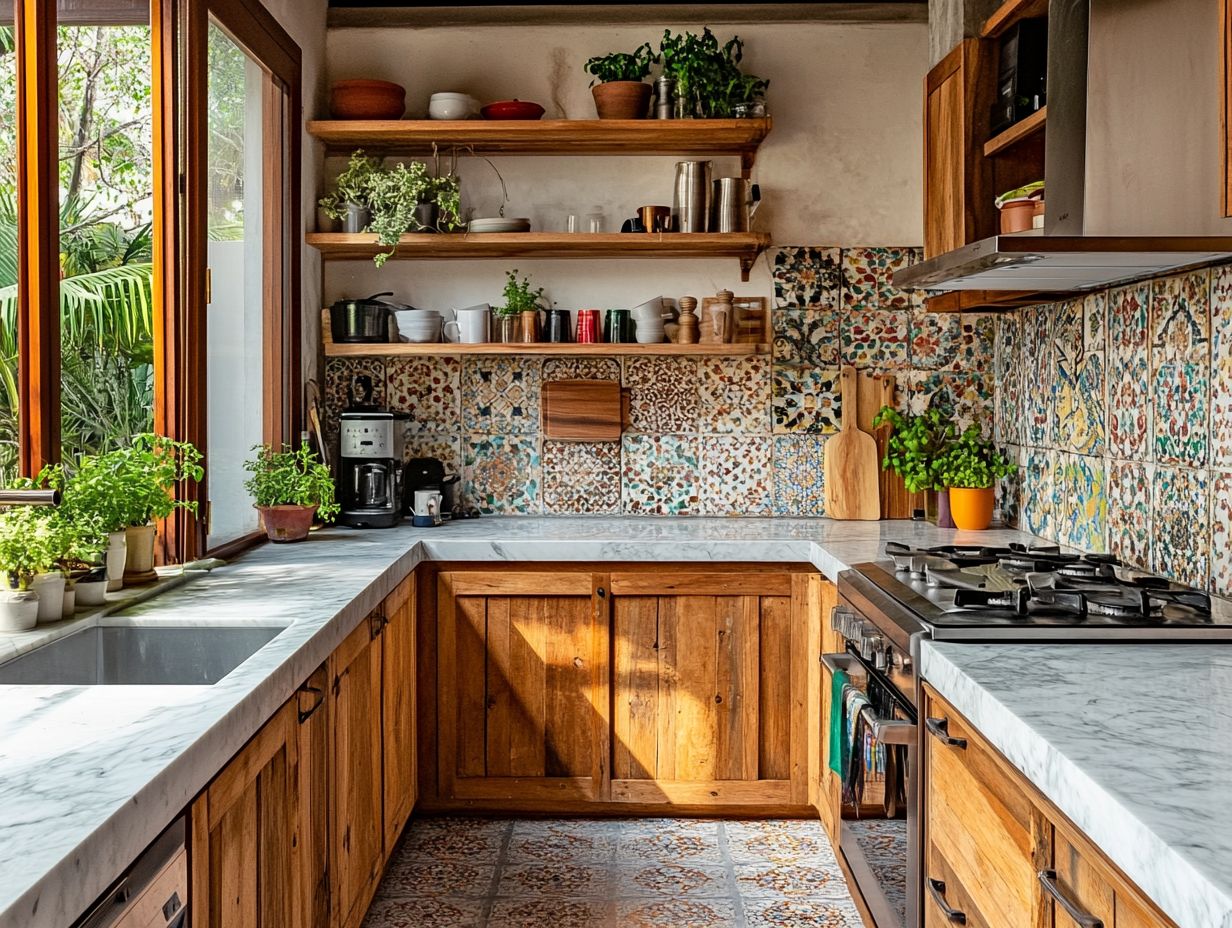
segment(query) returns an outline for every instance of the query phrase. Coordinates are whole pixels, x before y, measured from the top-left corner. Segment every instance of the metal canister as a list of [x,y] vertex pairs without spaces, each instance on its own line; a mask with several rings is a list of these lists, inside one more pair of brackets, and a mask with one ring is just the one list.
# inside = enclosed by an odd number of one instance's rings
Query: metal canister
[[750,230],[752,219],[760,202],[760,187],[747,179],[739,177],[724,177],[715,179],[712,201],[712,213],[709,230],[722,233],[745,232]]
[[653,83],[655,99],[654,110],[656,119],[675,119],[674,106],[676,82],[671,76],[661,76]]
[[710,205],[712,161],[683,161],[676,164],[676,172],[672,215],[674,228],[678,233],[708,232]]

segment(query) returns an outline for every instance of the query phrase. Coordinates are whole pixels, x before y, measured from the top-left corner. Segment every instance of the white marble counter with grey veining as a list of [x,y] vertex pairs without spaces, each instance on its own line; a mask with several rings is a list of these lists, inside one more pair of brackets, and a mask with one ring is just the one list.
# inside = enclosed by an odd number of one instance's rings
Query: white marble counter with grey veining
[[877,557],[886,538],[925,544],[1025,540],[1018,532],[961,533],[912,522],[839,523],[827,519],[488,518],[423,530],[404,527],[381,531],[327,530],[298,545],[262,546],[231,564],[118,614],[71,621],[8,641],[0,634],[0,661],[92,623],[241,623],[286,626],[273,640],[214,686],[0,686],[0,928],[67,928],[189,802],[360,621],[419,561],[596,561],[809,562],[832,579],[845,566]]
[[928,681],[1181,928],[1232,928],[1232,646],[1216,644],[989,645],[927,642],[922,649],[921,672]]

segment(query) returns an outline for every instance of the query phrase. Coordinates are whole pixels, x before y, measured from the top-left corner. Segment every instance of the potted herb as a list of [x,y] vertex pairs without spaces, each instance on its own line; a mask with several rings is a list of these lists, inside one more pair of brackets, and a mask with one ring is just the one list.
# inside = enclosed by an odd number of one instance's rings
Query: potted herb
[[735,115],[737,104],[755,104],[764,94],[769,82],[742,73],[740,66],[743,56],[743,41],[736,35],[722,45],[707,26],[701,35],[686,32],[680,35],[665,31],[660,47],[664,73],[676,81],[676,115],[680,117],[723,118]]
[[495,341],[506,343],[521,341],[529,323],[533,333],[542,305],[544,288],[531,289],[529,278],[525,276],[520,282],[517,277],[517,269],[506,272],[507,280],[503,291],[504,303],[494,307],[496,334]]
[[[127,532],[129,504],[118,472],[124,458],[121,451],[94,456],[82,456],[71,473],[58,466],[45,468],[36,479],[38,485],[61,490],[63,500],[58,511],[74,522],[90,526],[100,537],[100,553],[95,559],[81,557],[88,564],[93,566],[100,557],[105,565],[103,573],[106,589],[113,591],[121,588],[127,556]],[[82,596],[83,604],[103,601],[101,591],[90,590]]]
[[52,539],[47,514],[33,507],[18,506],[0,512],[0,631],[22,631],[32,629],[38,620],[39,598],[32,585],[35,575],[49,566],[54,559]]
[[740,74],[729,78],[726,90],[727,103],[732,115],[738,118],[757,118],[766,116],[764,98],[770,82],[752,75]]
[[402,234],[410,230],[425,229],[419,218],[421,204],[434,201],[436,179],[428,176],[426,163],[421,162],[399,163],[391,169],[374,174],[369,180],[367,187],[372,216],[368,228],[377,234],[378,243],[390,248],[389,252],[378,253],[374,258],[374,264],[379,268],[394,254]]
[[253,475],[245,482],[245,487],[252,496],[268,538],[277,543],[300,541],[306,538],[315,515],[329,521],[338,513],[339,507],[335,501],[335,488],[328,468],[317,459],[306,441],[297,450],[286,448],[278,452],[268,445],[255,446],[256,457],[245,462],[245,469]]
[[948,493],[940,475],[943,458],[953,437],[953,426],[939,410],[931,408],[921,415],[902,414],[890,406],[884,406],[873,420],[874,429],[889,424],[891,429],[882,463],[883,469],[892,471],[902,478],[906,489],[912,493],[929,493],[936,501],[936,522],[939,527],[948,528],[954,527],[950,514]]
[[943,485],[948,488],[950,509],[955,527],[966,530],[985,530],[991,522],[995,501],[995,482],[1013,473],[1016,468],[996,448],[991,441],[984,438],[980,427],[973,424],[949,444],[938,463],[938,474]]
[[658,60],[649,43],[645,43],[630,53],[615,53],[590,58],[586,63],[585,70],[594,76],[591,86],[597,112],[599,119],[640,119],[646,116],[652,87],[643,81],[650,71],[651,65]]
[[365,155],[363,150],[356,150],[351,156],[346,168],[337,178],[334,191],[318,200],[318,207],[323,214],[334,221],[341,221],[345,232],[358,233],[366,230],[371,218],[370,185],[373,177],[381,172],[379,159]]

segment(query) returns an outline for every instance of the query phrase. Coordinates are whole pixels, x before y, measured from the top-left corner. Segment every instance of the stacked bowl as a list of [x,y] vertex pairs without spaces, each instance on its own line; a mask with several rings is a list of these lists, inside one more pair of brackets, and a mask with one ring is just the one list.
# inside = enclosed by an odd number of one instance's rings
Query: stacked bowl
[[439,311],[428,309],[412,309],[395,312],[399,334],[405,341],[413,343],[435,343],[441,340],[443,316]]
[[637,342],[641,344],[655,344],[662,343],[665,337],[664,322],[664,310],[662,298],[657,298],[633,308],[631,315],[635,324],[635,337]]

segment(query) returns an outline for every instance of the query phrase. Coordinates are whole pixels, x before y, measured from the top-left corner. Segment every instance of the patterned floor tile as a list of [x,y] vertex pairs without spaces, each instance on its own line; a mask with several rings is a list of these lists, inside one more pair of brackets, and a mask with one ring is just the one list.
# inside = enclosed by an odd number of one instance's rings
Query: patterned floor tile
[[916,263],[923,258],[919,248],[887,247],[867,248],[846,248],[842,250],[842,269],[843,305],[849,310],[909,310],[920,306],[921,291],[907,291],[894,287],[892,280],[895,271]]
[[911,311],[903,309],[851,309],[844,317],[841,328],[841,353],[843,363],[863,368],[872,367],[881,369],[907,367],[910,357]]
[[820,369],[802,365],[781,365],[775,364],[772,373],[772,412],[774,433],[780,434],[796,432],[815,433],[833,433],[839,430],[839,372],[835,369]]
[[476,506],[484,513],[534,513],[539,511],[542,471],[537,436],[497,435],[472,435],[466,440],[463,479],[464,496],[470,504]]
[[705,514],[765,515],[771,512],[773,477],[771,462],[772,444],[769,437],[753,437],[717,435],[707,435],[700,438],[701,482],[701,511]]
[[1210,460],[1213,466],[1227,468],[1232,466],[1232,265],[1226,265],[1212,270],[1211,305],[1210,440]]
[[901,924],[906,924],[907,883],[905,870],[896,862],[906,859],[910,853],[908,828],[905,820],[886,820],[867,819],[850,824],[850,828],[858,845],[864,850],[866,859],[886,897],[888,903],[896,910]]
[[1232,473],[1214,473],[1211,483],[1211,575],[1210,586],[1211,592],[1223,596],[1232,596]]
[[727,826],[727,843],[730,856],[737,865],[759,863],[815,865],[832,862],[832,852],[827,841],[814,831],[754,830],[735,829],[730,822]]
[[650,357],[631,357],[625,359],[624,382],[629,391],[629,416],[628,429],[632,431],[654,433],[683,433],[696,431],[698,416],[698,363],[692,358]]
[[1160,463],[1176,463],[1200,466],[1208,461],[1208,438],[1209,370],[1205,364],[1169,361],[1156,366],[1153,382],[1153,443],[1155,460]]
[[363,923],[363,928],[480,928],[483,923],[483,907],[481,901],[454,897],[422,897],[405,899],[377,899],[372,905]]
[[1209,301],[1210,271],[1202,270],[1197,272],[1153,280],[1151,287],[1151,314],[1153,367],[1166,362],[1188,362],[1197,363],[1205,360],[1210,338],[1210,312]]
[[621,362],[615,358],[545,358],[543,362],[542,381],[546,382],[571,379],[621,381]]
[[607,866],[586,864],[571,861],[546,863],[506,863],[502,869],[497,889],[497,896],[561,896],[569,898],[583,898],[602,899],[609,895],[611,880],[610,870]]
[[772,449],[773,483],[772,509],[775,515],[794,516],[824,516],[824,498],[823,459],[825,435],[774,435]]
[[908,371],[900,377],[900,388],[906,393],[908,410],[913,414],[920,415],[932,408],[941,409],[945,415],[952,417],[957,427],[961,430],[972,424],[979,424],[988,433],[991,429],[994,386],[991,375],[975,373]]
[[621,832],[617,850],[618,859],[627,865],[635,861],[652,861],[670,863],[718,863],[723,860],[717,830],[711,833],[674,831],[654,833]]
[[1008,312],[997,317],[994,368],[996,391],[994,410],[994,436],[998,442],[1008,444],[1021,444],[1024,435],[1023,412],[1023,383],[1021,339],[1021,314]]
[[418,434],[408,432],[405,438],[404,460],[420,457],[433,457],[439,459],[444,465],[446,474],[461,473],[463,465],[460,436],[453,435]]
[[446,434],[459,432],[461,419],[461,362],[456,358],[432,357],[401,357],[388,359],[386,374],[389,406],[395,411],[408,412],[411,416],[408,431],[415,434]]
[[738,889],[742,896],[813,897],[834,889],[834,881],[843,882],[842,875],[833,868],[796,863],[776,862],[752,865],[740,864],[735,865],[735,878]]
[[709,900],[677,898],[650,901],[634,900],[619,902],[617,908],[617,924],[625,928],[729,928],[736,924],[736,910],[734,902],[727,900]]
[[1151,560],[1151,535],[1150,530],[1152,466],[1136,462],[1110,462],[1108,473],[1108,515],[1109,551],[1127,565],[1150,570]]
[[1053,323],[1055,388],[1054,403],[1056,446],[1064,450],[1084,454],[1101,454],[1104,449],[1106,408],[1104,366],[1105,339],[1103,325],[1105,297],[1102,293],[1079,300],[1068,301],[1055,306]]
[[495,899],[485,928],[577,928],[605,928],[612,923],[614,905],[605,900],[564,899],[545,896],[528,898]]
[[1190,586],[1206,587],[1210,577],[1209,478],[1205,471],[1161,466],[1156,469],[1153,484],[1151,526],[1152,568],[1155,572]]
[[682,864],[667,862],[656,862],[640,864],[623,864],[615,875],[613,891],[617,896],[630,897],[658,896],[665,897],[730,897],[733,890],[726,869],[721,865]]
[[836,308],[839,304],[840,285],[839,252],[838,248],[795,247],[783,247],[772,250],[772,273],[775,292],[775,307],[779,309],[792,308],[797,309]]
[[622,510],[628,514],[674,515],[692,514],[697,511],[699,502],[699,468],[697,438],[677,435],[625,435],[622,444]]
[[495,862],[487,864],[476,864],[454,860],[435,860],[427,861],[408,858],[392,862],[380,886],[380,893],[382,898],[403,898],[419,896],[444,896],[483,897],[490,892],[496,867]]
[[[1070,545],[1085,551],[1104,553],[1107,549],[1107,500],[1105,466],[1103,459],[1074,454],[1066,456],[1064,477],[1066,482],[1068,532],[1065,541]],[[1062,529],[1058,524],[1058,535]]]
[[1112,291],[1109,298],[1108,339],[1108,453],[1116,458],[1140,461],[1148,461],[1150,416],[1149,355],[1149,286],[1138,285]]
[[699,404],[699,430],[703,433],[725,433],[768,434],[771,428],[769,363],[764,357],[702,359],[700,365]]
[[497,861],[503,844],[511,828],[510,822],[502,820],[458,818],[414,819],[404,837],[398,855],[401,860],[463,860],[473,862]]
[[806,310],[784,309],[772,313],[773,359],[777,362],[833,367],[839,363],[839,338],[842,314],[837,309],[810,309]]
[[620,509],[621,471],[620,442],[567,442],[544,439],[542,448],[543,506],[545,513],[618,513]]
[[792,899],[788,900],[750,900],[746,907],[746,921],[749,928],[863,928],[863,922],[854,905],[849,902],[832,902],[820,900]]
[[508,859],[516,861],[537,861],[547,863],[566,863],[571,861],[589,863],[609,863],[616,853],[617,833],[590,833],[569,831],[521,833],[515,829],[508,846]]
[[462,393],[468,431],[494,434],[519,434],[536,433],[539,429],[540,392],[542,369],[539,359],[494,356],[466,358],[462,375]]

